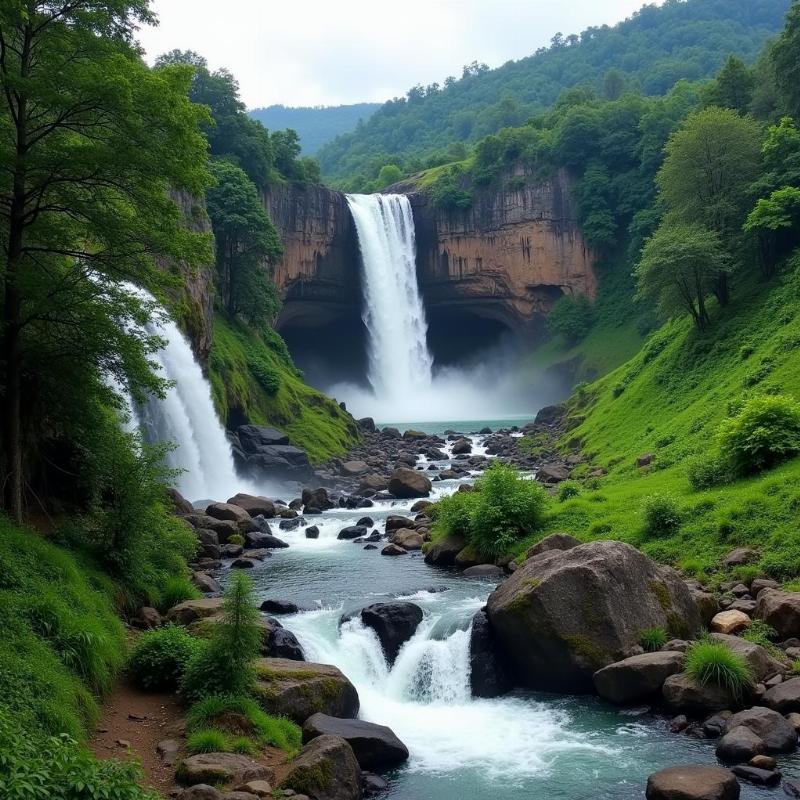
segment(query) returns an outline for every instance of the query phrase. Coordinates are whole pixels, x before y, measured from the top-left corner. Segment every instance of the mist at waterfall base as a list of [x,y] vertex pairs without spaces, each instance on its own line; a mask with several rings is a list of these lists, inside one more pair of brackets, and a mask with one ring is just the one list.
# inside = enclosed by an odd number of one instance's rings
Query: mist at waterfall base
[[326,388],[327,393],[343,401],[356,417],[371,416],[383,422],[502,419],[530,415],[538,406],[534,388],[518,367],[521,354],[510,337],[477,354],[473,360],[458,366],[436,367],[428,346],[425,311],[417,283],[415,231],[411,206],[406,196],[390,195],[348,195],[348,202],[356,228],[362,260],[363,318],[368,333],[368,387],[339,382]]

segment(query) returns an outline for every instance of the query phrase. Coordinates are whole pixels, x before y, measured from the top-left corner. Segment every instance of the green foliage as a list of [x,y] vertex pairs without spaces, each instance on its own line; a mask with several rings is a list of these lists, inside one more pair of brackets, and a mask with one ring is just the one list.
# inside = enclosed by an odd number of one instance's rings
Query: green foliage
[[551,334],[563,336],[568,343],[574,344],[585,338],[592,324],[592,307],[585,295],[581,294],[574,297],[568,295],[561,298],[556,302],[547,319],[547,326]]
[[775,644],[775,641],[778,637],[777,631],[761,619],[752,619],[750,624],[747,628],[741,635],[743,639],[759,645],[763,647],[774,655],[780,655],[780,651]]
[[730,478],[730,473],[727,465],[721,456],[717,454],[699,456],[689,463],[687,470],[687,477],[692,488],[698,491],[710,488],[725,482]]
[[440,501],[435,508],[435,530],[438,535],[458,535],[465,536],[474,550],[483,558],[494,559],[505,554],[522,538],[541,528],[547,503],[547,494],[538,482],[523,479],[514,468],[494,462],[476,482],[476,491],[472,493],[458,493]]
[[375,188],[379,191],[399,181],[403,178],[403,171],[395,164],[386,164],[379,171]]
[[639,645],[647,652],[656,652],[661,650],[668,640],[668,634],[663,628],[655,627],[642,631],[639,637]]
[[559,502],[564,502],[572,498],[579,496],[581,492],[580,485],[575,481],[562,481],[558,486],[557,495]]
[[738,414],[723,421],[718,432],[718,448],[734,474],[744,475],[770,468],[800,452],[800,405],[791,397],[777,396],[756,396],[746,401]]
[[281,384],[281,373],[268,362],[253,353],[248,361],[248,368],[259,385],[270,397],[274,397],[280,388]]
[[800,5],[794,0],[788,14],[785,27],[772,48],[771,54],[775,69],[775,77],[779,88],[792,114],[800,119],[800,65],[797,56],[800,51]]
[[667,537],[674,534],[680,527],[684,516],[675,497],[663,494],[653,494],[642,499],[641,512],[645,533],[651,537]]
[[189,662],[199,649],[201,643],[178,625],[169,624],[161,628],[143,633],[138,637],[128,663],[128,671],[133,680],[144,689],[157,691],[177,689]]
[[745,115],[750,111],[755,87],[755,77],[753,73],[741,59],[732,54],[716,78],[707,88],[705,99],[708,105],[716,106],[732,110],[741,115]]
[[717,686],[725,689],[738,699],[753,685],[753,677],[750,669],[743,656],[733,651],[725,644],[708,640],[694,643],[686,653],[685,672],[693,679],[701,684]]
[[250,729],[246,731],[239,730],[227,731],[229,733],[246,733],[249,738],[263,747],[268,746],[278,747],[291,755],[299,751],[302,741],[302,733],[298,726],[286,718],[272,716],[264,712],[255,700],[246,696],[222,695],[214,695],[195,703],[190,709],[187,715],[187,728],[191,734],[203,730],[224,728],[225,722],[231,714],[245,719]]
[[101,800],[157,800],[157,793],[141,788],[142,771],[137,764],[96,759],[73,739],[67,736],[46,736],[24,731],[18,720],[0,708],[0,795],[6,800]]
[[187,600],[193,599],[197,599],[203,595],[192,582],[184,575],[178,575],[167,578],[163,585],[160,595],[159,610],[164,613],[174,606]]
[[203,642],[187,664],[181,685],[181,692],[188,700],[199,700],[213,694],[248,694],[253,687],[255,678],[253,663],[260,653],[263,635],[258,623],[259,615],[249,577],[238,571],[234,571],[224,595],[224,617],[222,621],[214,625],[209,642]]
[[466,186],[463,167],[454,165],[439,174],[433,186],[432,195],[434,205],[438,208],[448,210],[465,210],[471,208],[473,201],[473,193]]
[[216,752],[232,752],[230,737],[223,731],[215,729],[201,729],[192,732],[188,735],[186,743],[187,750],[192,754]]

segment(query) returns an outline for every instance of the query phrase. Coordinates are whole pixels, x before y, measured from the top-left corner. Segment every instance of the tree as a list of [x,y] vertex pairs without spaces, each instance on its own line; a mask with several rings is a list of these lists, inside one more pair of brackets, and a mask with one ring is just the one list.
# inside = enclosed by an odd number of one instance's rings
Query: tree
[[705,300],[716,284],[720,274],[728,271],[728,261],[717,233],[697,224],[673,223],[663,225],[646,242],[635,270],[637,285],[637,299],[653,302],[661,316],[668,318],[688,312],[699,329],[704,330],[710,322]]
[[709,105],[713,105],[733,110],[742,115],[747,114],[753,100],[753,94],[755,87],[755,79],[751,71],[741,59],[731,55],[715,80],[710,84],[706,99]]
[[614,101],[620,98],[624,92],[626,87],[626,83],[624,75],[618,69],[611,69],[605,75],[603,83],[603,97],[608,100]]
[[[201,196],[207,183],[206,144],[198,127],[208,116],[187,99],[191,72],[180,66],[151,72],[142,61],[132,38],[138,23],[153,21],[146,0],[11,0],[0,5],[0,237],[2,243],[3,327],[3,439],[5,504],[11,516],[22,517],[24,484],[23,438],[38,436],[48,426],[36,415],[47,392],[74,397],[73,384],[87,375],[111,374],[134,388],[157,385],[146,360],[154,341],[130,331],[147,318],[147,303],[119,282],[128,280],[154,288],[162,279],[153,262],[157,255],[193,264],[208,256],[208,237],[194,235],[181,225],[180,211],[169,195],[170,188]],[[53,385],[56,373],[67,385]]]
[[547,326],[550,333],[556,335],[562,335],[569,345],[573,345],[582,340],[587,335],[592,324],[592,307],[585,295],[580,294],[576,297],[564,296],[557,301],[547,319]]
[[381,190],[401,180],[403,176],[402,170],[395,164],[385,164],[380,170],[378,174],[376,188]]
[[271,280],[269,268],[282,256],[282,244],[253,184],[242,169],[227,161],[214,161],[210,167],[216,182],[207,192],[207,204],[216,243],[217,287],[225,309],[230,317],[240,314],[252,324],[270,323],[280,307],[277,291]]
[[790,112],[795,118],[800,117],[800,0],[793,0],[792,5],[788,13],[784,29],[772,47],[772,59],[775,69],[775,77],[778,87],[788,106]]
[[[657,176],[659,195],[671,219],[685,223],[698,223],[717,233],[722,244],[730,254],[736,251],[742,225],[752,202],[751,185],[759,173],[761,136],[758,124],[752,119],[740,116],[731,110],[712,107],[690,116],[670,138],[666,147],[666,158]],[[714,293],[722,305],[729,301],[728,271],[720,271]]]

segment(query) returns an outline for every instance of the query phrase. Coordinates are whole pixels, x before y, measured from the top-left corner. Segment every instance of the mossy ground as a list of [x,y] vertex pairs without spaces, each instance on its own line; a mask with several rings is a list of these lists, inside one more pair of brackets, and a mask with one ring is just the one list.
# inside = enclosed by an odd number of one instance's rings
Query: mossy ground
[[284,343],[278,334],[270,330],[258,333],[217,315],[214,327],[214,341],[209,360],[209,374],[214,400],[221,417],[229,423],[246,420],[255,424],[272,425],[285,432],[294,444],[306,450],[312,462],[318,463],[334,455],[341,455],[357,441],[358,434],[353,420],[337,403],[304,383],[301,374],[294,366]]
[[[571,427],[558,444],[565,453],[578,444],[593,466],[608,470],[603,478],[587,478],[589,466],[576,470],[583,479],[579,496],[551,504],[545,532],[567,531],[583,539],[612,538],[630,542],[654,557],[702,577],[721,577],[720,560],[732,548],[749,545],[761,553],[759,564],[738,569],[740,574],[762,570],[783,581],[800,576],[800,533],[797,522],[800,505],[800,458],[758,475],[698,492],[688,482],[687,465],[712,450],[718,426],[733,405],[745,396],[762,393],[779,393],[800,399],[800,263],[797,258],[781,276],[767,283],[751,278],[738,284],[732,304],[724,309],[716,309],[713,325],[704,333],[695,329],[687,318],[672,321],[651,335],[637,355],[604,377],[577,393],[570,401]],[[642,500],[652,494],[670,494],[678,500],[684,519],[676,533],[661,536],[646,533],[641,516]],[[653,464],[645,469],[635,465],[638,455],[653,453]],[[518,544],[519,554],[545,534],[539,533]]]

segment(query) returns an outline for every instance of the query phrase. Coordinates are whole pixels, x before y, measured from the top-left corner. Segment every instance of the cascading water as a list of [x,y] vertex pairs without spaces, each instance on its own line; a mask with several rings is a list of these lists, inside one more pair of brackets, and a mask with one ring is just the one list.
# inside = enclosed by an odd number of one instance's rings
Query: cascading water
[[432,358],[427,345],[427,328],[424,309],[417,285],[415,232],[413,216],[408,198],[403,195],[348,195],[347,199],[355,224],[363,262],[364,320],[368,333],[369,379],[378,401],[386,401],[430,387],[432,379]]

